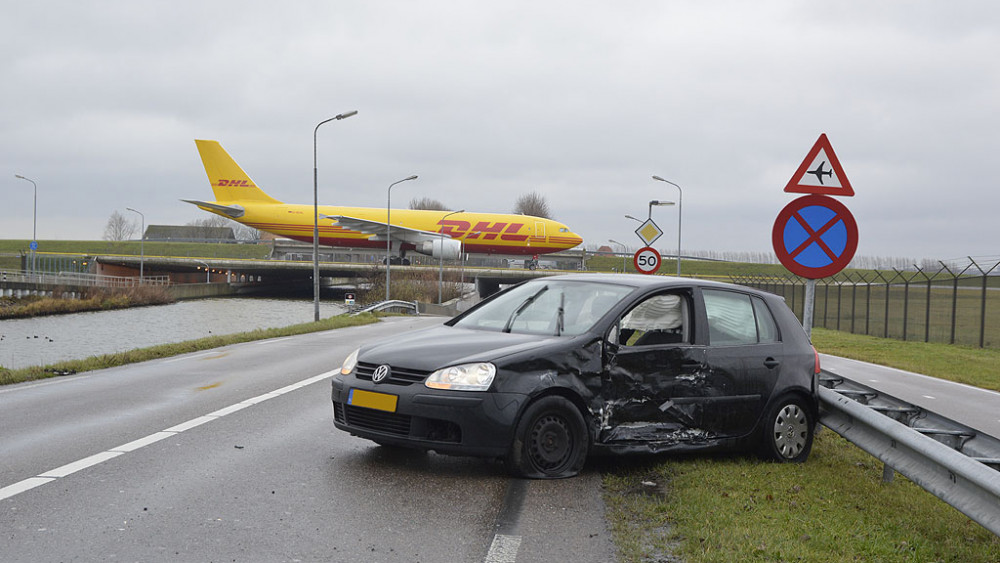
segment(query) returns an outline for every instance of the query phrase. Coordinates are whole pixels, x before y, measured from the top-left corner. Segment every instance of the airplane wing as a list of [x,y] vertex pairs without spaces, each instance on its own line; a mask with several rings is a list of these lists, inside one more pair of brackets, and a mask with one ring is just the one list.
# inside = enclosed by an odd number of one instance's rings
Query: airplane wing
[[[386,241],[387,223],[351,217],[335,215],[321,215],[321,218],[334,220],[337,224],[350,230],[372,235],[369,240]],[[389,229],[389,235],[392,239],[416,244],[427,241],[440,240],[444,235],[436,232],[413,229],[393,224]]]
[[201,208],[215,211],[224,214],[229,217],[234,219],[243,216],[246,210],[240,205],[223,205],[196,200],[180,200],[182,201],[193,204]]

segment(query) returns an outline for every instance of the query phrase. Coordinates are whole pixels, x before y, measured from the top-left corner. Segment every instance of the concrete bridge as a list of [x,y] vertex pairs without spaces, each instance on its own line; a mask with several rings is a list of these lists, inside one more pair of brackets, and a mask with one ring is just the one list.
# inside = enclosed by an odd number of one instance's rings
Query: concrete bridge
[[[0,275],[0,295],[49,294],[56,288],[72,292],[81,292],[92,286],[123,287],[137,284],[141,268],[144,284],[166,285],[179,298],[262,291],[272,288],[309,290],[312,286],[313,261],[235,259],[231,258],[141,257],[116,255],[91,257],[91,273],[40,273],[10,272]],[[445,268],[450,282],[459,279],[474,282],[481,297],[486,297],[499,290],[500,286],[512,284],[529,279],[554,275],[561,272],[554,270],[532,270],[497,268],[450,268]],[[355,286],[366,278],[385,275],[384,264],[319,262],[320,275],[324,286]],[[443,274],[440,266],[391,265],[392,274],[420,272],[435,276]]]
[[[297,285],[312,286],[313,261],[266,260],[219,258],[145,257],[142,267],[147,274],[174,276],[195,273],[213,281],[242,285],[251,289],[255,286],[278,284],[285,287]],[[454,280],[457,273],[464,280],[474,281],[481,296],[485,297],[499,290],[500,286],[518,283],[524,280],[555,275],[562,272],[554,270],[534,270],[495,268],[461,268],[447,267],[443,270],[448,273],[449,280]],[[320,262],[319,269],[324,285],[355,285],[360,277],[384,276],[384,264],[360,263]],[[128,274],[137,275],[140,265],[140,257],[120,256],[102,257],[95,257],[98,273],[119,275]],[[405,272],[441,275],[441,266],[391,265],[391,275]]]

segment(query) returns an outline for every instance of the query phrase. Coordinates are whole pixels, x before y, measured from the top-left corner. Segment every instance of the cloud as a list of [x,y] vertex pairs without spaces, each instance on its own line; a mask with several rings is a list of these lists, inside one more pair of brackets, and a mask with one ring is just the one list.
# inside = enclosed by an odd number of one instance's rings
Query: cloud
[[[6,78],[0,93],[0,164],[39,182],[39,237],[99,239],[108,215],[127,206],[148,210],[150,224],[185,223],[202,213],[178,200],[204,197],[208,190],[192,139],[218,138],[260,185],[280,199],[305,202],[311,197],[313,128],[325,118],[356,108],[358,116],[323,126],[317,135],[321,200],[346,205],[382,206],[389,182],[419,173],[399,201],[426,195],[456,208],[508,212],[520,194],[536,190],[547,198],[555,215],[596,245],[610,239],[637,241],[624,214],[642,215],[649,200],[675,198],[675,189],[649,178],[656,173],[684,187],[684,248],[692,250],[769,251],[772,220],[793,196],[781,190],[819,134],[827,132],[858,194],[846,203],[857,217],[861,234],[859,253],[922,258],[998,254],[992,155],[998,118],[1000,72],[992,60],[1000,45],[994,22],[1000,10],[988,1],[956,5],[850,2],[825,4],[716,2],[508,2],[490,5],[451,2],[297,3],[285,7],[262,2],[24,3],[11,6],[0,28],[0,70]],[[23,239],[30,192],[10,175],[0,237]],[[674,233],[676,210],[658,207],[653,215],[667,233]]]

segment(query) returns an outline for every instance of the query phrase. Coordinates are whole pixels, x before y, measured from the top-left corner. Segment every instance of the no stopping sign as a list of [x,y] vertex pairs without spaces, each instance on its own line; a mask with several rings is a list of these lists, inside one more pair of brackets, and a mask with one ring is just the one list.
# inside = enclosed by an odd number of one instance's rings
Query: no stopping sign
[[637,271],[643,274],[652,274],[656,272],[660,266],[661,261],[661,257],[657,250],[651,247],[645,247],[640,249],[634,254],[633,263]]
[[808,279],[818,279],[831,276],[842,270],[852,259],[858,244],[858,231],[855,219],[846,207],[835,199],[822,195],[807,195],[792,201],[779,213],[772,230],[772,242],[778,260],[792,273]]

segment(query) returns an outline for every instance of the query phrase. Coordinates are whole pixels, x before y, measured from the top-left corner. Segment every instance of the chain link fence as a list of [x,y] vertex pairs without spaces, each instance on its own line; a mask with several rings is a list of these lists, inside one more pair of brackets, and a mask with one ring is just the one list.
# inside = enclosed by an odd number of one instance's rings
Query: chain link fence
[[[1000,349],[1000,261],[990,265],[980,264],[970,258],[969,264],[962,268],[939,263],[939,268],[917,267],[905,270],[846,271],[817,281],[814,309],[814,326],[860,334],[905,340],[959,344]],[[791,275],[748,275],[731,275],[732,282],[782,295],[801,320],[803,314],[806,279]]]

